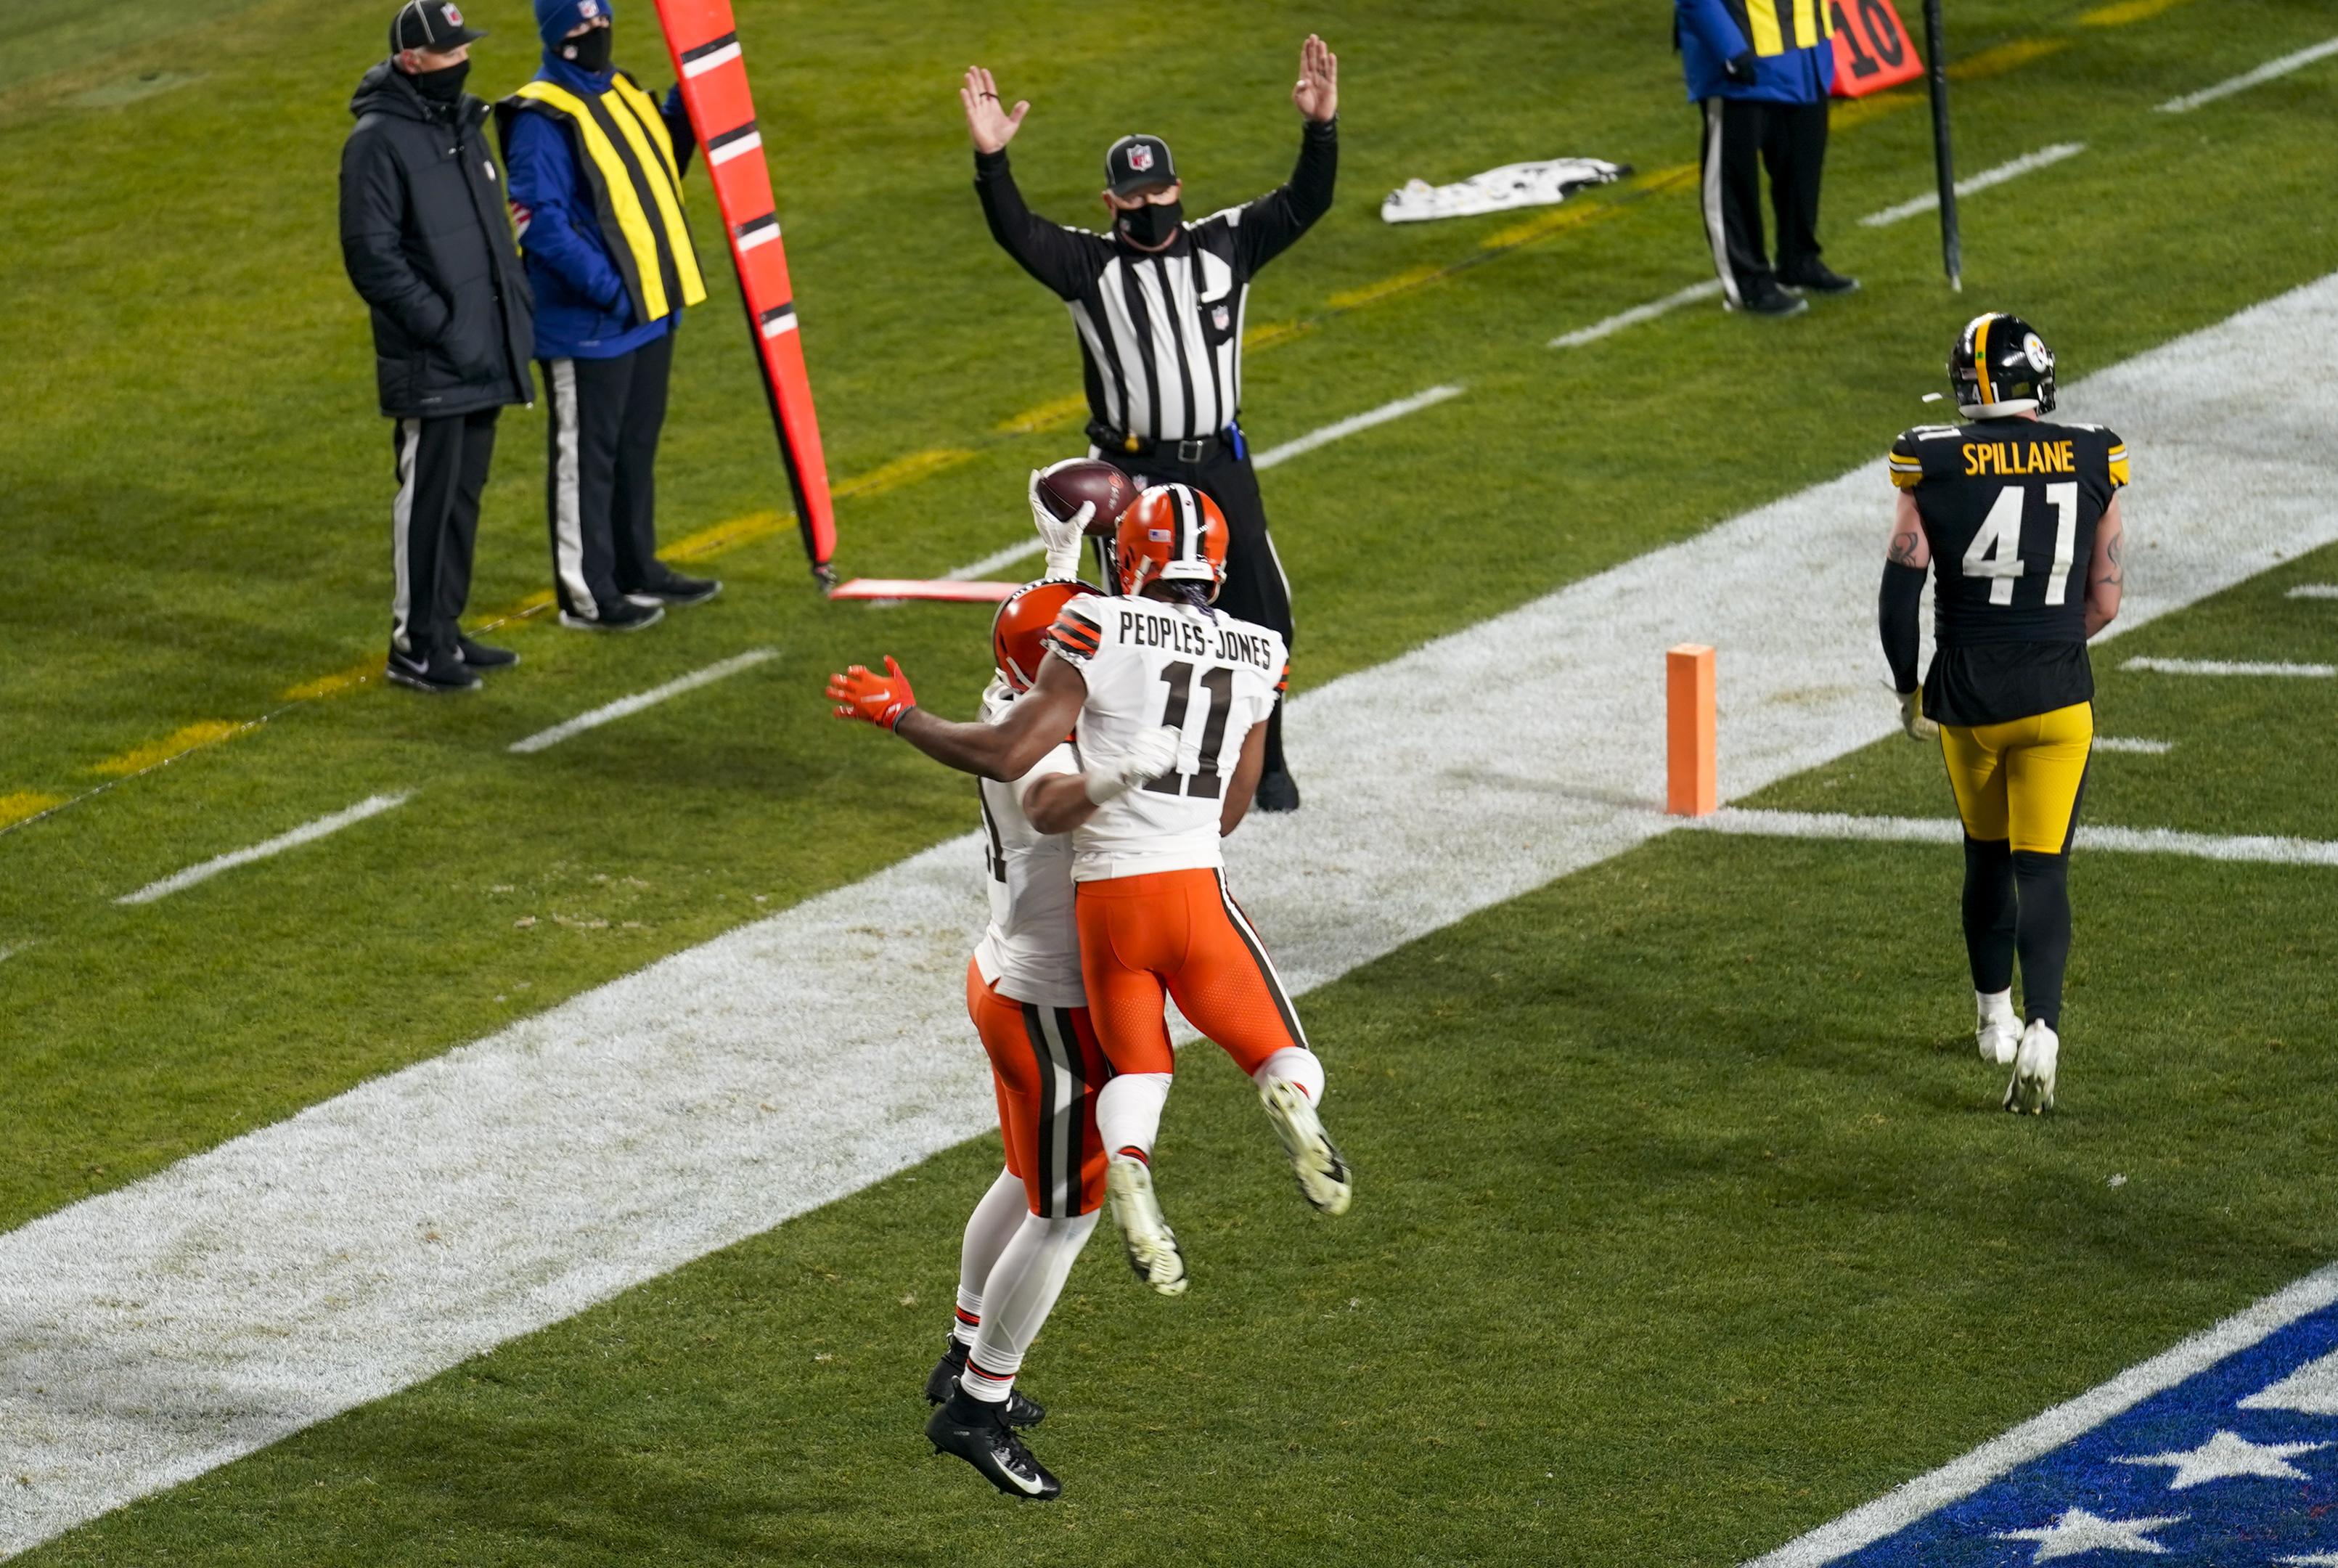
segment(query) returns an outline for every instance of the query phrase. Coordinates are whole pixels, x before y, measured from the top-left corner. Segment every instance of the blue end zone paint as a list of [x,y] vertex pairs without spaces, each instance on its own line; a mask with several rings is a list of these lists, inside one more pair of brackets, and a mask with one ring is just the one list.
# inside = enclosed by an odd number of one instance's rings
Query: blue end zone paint
[[[2243,1408],[2241,1404],[2318,1358],[2338,1352],[2338,1306],[2307,1316],[2186,1381],[2157,1394],[2041,1458],[2020,1465],[1974,1494],[1836,1562],[1862,1568],[1997,1568],[2039,1563],[2250,1565],[2322,1560],[2338,1565],[2338,1410],[2318,1415],[2282,1408]],[[2222,1431],[2255,1445],[2333,1445],[2274,1456],[2223,1445],[2192,1469],[2229,1471],[2240,1464],[2304,1472],[2304,1478],[2244,1474],[2187,1479],[2171,1456],[2203,1450]],[[2070,1514],[2076,1508],[2101,1521],[2175,1520],[2145,1531],[2097,1530]],[[2122,1459],[2169,1455],[2171,1463],[2136,1465]],[[2119,1534],[2162,1548],[2107,1543]],[[2059,1522],[2066,1525],[2050,1539],[2036,1534]],[[2274,1395],[2286,1403],[2329,1403]]]

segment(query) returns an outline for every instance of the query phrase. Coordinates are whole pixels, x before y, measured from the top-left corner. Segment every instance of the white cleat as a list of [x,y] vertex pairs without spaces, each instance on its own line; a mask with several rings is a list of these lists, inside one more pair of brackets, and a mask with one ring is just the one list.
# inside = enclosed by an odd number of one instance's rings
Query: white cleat
[[2018,1018],[2008,1016],[2003,1018],[1985,1017],[1978,1023],[1976,1031],[1979,1052],[1982,1061],[1999,1066],[2010,1066],[2015,1062],[2024,1027]]
[[1148,1165],[1136,1159],[1117,1155],[1108,1158],[1106,1172],[1107,1198],[1113,1218],[1123,1237],[1126,1256],[1135,1273],[1153,1290],[1166,1297],[1183,1294],[1188,1283],[1184,1262],[1154,1194]]
[[1342,1157],[1325,1133],[1311,1102],[1302,1090],[1287,1080],[1271,1078],[1261,1089],[1262,1102],[1291,1162],[1301,1193],[1311,1205],[1327,1215],[1341,1215],[1349,1208],[1352,1195],[1351,1173]]
[[2058,1036],[2042,1020],[2031,1021],[2020,1039],[2014,1072],[2006,1092],[2003,1109],[2015,1113],[2041,1114],[2053,1108],[2058,1052]]

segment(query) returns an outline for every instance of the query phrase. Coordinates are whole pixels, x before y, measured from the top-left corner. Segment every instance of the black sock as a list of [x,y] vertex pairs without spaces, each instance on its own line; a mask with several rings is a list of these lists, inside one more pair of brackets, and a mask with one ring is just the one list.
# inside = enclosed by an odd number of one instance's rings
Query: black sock
[[2019,888],[2019,945],[2025,1008],[2029,1021],[2041,1021],[2058,1033],[2065,971],[2072,937],[2072,919],[2068,887],[2068,854],[2029,851],[2013,853],[2013,870]]
[[2017,935],[2017,900],[2013,854],[2009,840],[1979,841],[1967,834],[1964,840],[1965,874],[1962,899],[1962,920],[1975,991],[1993,994],[2009,990],[2012,982]]

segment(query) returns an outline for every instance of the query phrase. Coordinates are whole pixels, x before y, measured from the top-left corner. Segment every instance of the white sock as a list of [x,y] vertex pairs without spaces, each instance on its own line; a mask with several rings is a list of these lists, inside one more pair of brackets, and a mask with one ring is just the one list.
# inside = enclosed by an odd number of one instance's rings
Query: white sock
[[1975,991],[1978,1022],[1984,1024],[1993,1021],[2018,1021],[2011,999],[2012,993],[2010,988],[2001,991],[1993,993]]
[[1000,1257],[1016,1236],[1022,1220],[1029,1215],[1027,1193],[1022,1181],[1010,1171],[1003,1171],[975,1208],[965,1228],[953,1336],[961,1343],[972,1345],[982,1318],[987,1282]]
[[1019,1228],[993,1267],[987,1290],[988,1310],[972,1346],[959,1386],[973,1399],[995,1403],[1006,1400],[1025,1357],[1057,1299],[1076,1259],[1096,1226],[1099,1216],[1094,1212],[1070,1219],[1046,1219],[1026,1212]]
[[1120,1074],[1108,1080],[1098,1092],[1096,1110],[1100,1135],[1107,1155],[1118,1155],[1125,1148],[1139,1149],[1148,1163],[1157,1135],[1160,1119],[1174,1077],[1168,1072]]
[[1312,1104],[1320,1108],[1325,1090],[1325,1070],[1319,1058],[1309,1048],[1287,1045],[1273,1051],[1252,1075],[1253,1080],[1262,1089],[1270,1079],[1282,1079],[1300,1088]]

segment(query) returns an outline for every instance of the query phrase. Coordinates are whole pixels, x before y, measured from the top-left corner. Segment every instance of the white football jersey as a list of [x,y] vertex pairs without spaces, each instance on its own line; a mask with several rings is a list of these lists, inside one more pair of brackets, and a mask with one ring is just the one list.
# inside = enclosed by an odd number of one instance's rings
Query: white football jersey
[[1268,717],[1287,674],[1286,645],[1272,629],[1184,604],[1139,597],[1076,597],[1065,606],[1047,636],[1050,648],[1082,669],[1088,688],[1077,731],[1080,751],[1105,758],[1125,754],[1144,732],[1164,725],[1182,733],[1176,770],[1107,802],[1073,834],[1075,880],[1099,880],[1164,871],[1223,866],[1219,826],[1222,800],[1250,729]]
[[[991,910],[990,922],[973,956],[980,975],[1007,999],[1050,1008],[1085,1007],[1072,878],[1074,846],[1070,834],[1041,834],[1032,826],[1022,804],[1023,790],[1044,776],[1080,771],[1071,745],[1056,746],[1017,781],[977,780],[983,820],[986,884]],[[984,721],[996,725],[1011,705],[1015,696],[1000,679],[983,695]]]

